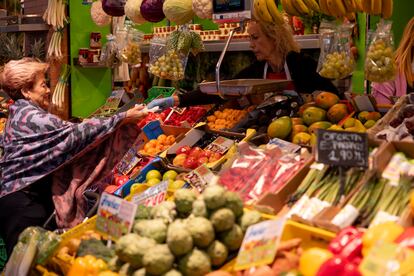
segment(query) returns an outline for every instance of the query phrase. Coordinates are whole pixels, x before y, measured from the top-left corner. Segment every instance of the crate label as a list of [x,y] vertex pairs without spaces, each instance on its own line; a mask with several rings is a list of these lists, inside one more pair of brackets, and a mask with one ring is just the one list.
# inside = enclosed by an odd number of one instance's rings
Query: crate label
[[138,205],[153,206],[159,205],[161,202],[165,201],[167,194],[168,185],[168,181],[163,181],[158,184],[154,186],[149,188],[143,192],[132,197],[132,202],[133,202]]
[[118,238],[130,232],[134,221],[137,205],[118,197],[104,192],[101,197],[98,209],[96,224],[96,230],[107,235],[112,238]]
[[229,148],[235,143],[233,140],[220,136],[219,136],[210,144],[204,149],[209,150],[210,150],[217,153],[223,154],[228,151]]
[[316,161],[322,163],[335,166],[354,167],[368,167],[368,147],[367,134],[365,133],[348,132],[340,131],[334,131],[319,129],[317,131]]
[[174,107],[173,109],[172,107],[172,111],[181,115],[185,112],[187,108],[183,107],[185,108]]
[[382,174],[382,177],[389,180],[389,185],[396,186],[398,186],[400,181],[400,177],[403,175],[413,176],[414,171],[414,166],[407,159],[404,154],[400,153],[395,153],[385,169],[384,170]]
[[132,169],[142,160],[142,158],[137,156],[135,148],[133,147],[134,148],[130,148],[122,159],[117,165],[116,168],[118,172],[124,175],[125,175],[129,174]]
[[257,267],[269,264],[273,262],[276,255],[277,249],[284,226],[286,220],[282,218],[277,220],[269,220],[250,226],[247,230],[237,257],[235,266],[234,268],[236,271],[243,270],[253,267]]
[[191,186],[195,188],[201,193],[210,182],[211,184],[215,176],[213,172],[204,164],[202,164],[202,165],[185,175],[184,178]]
[[283,140],[278,138],[274,138],[270,140],[268,144],[270,145],[274,145],[281,149],[283,151],[289,153],[294,153],[299,152],[301,148],[300,146]]

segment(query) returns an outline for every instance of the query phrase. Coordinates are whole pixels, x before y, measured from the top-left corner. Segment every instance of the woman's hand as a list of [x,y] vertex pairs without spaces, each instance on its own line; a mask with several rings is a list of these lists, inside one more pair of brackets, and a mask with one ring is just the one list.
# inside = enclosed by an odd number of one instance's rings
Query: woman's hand
[[179,100],[178,96],[173,96],[164,98],[156,99],[155,99],[148,104],[147,107],[150,109],[156,106],[157,106],[162,110],[164,110],[170,107],[173,107],[179,105]]
[[127,123],[135,123],[140,120],[146,117],[148,113],[147,108],[144,106],[146,105],[135,105],[135,106],[127,111],[126,110],[126,115],[124,120],[126,124]]

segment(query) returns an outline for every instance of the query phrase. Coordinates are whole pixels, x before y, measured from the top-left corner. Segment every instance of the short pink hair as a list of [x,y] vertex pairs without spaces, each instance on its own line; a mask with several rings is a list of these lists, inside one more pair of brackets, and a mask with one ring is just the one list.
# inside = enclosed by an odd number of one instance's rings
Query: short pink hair
[[14,100],[23,99],[22,89],[29,89],[33,88],[37,76],[42,73],[45,74],[50,66],[36,59],[26,57],[19,60],[12,60],[5,64],[1,70],[0,81],[1,87],[4,91],[8,93],[10,97]]

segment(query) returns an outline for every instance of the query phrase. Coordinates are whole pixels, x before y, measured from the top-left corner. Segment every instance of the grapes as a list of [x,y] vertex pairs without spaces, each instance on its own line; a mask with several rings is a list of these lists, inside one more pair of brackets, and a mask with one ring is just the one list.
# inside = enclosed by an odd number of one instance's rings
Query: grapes
[[367,57],[365,65],[365,69],[366,79],[373,82],[383,82],[391,80],[395,77],[395,72],[396,68],[393,55],[393,50],[391,46],[386,44],[383,39],[379,39],[371,43],[367,53]]
[[344,78],[348,76],[353,72],[354,68],[354,58],[347,56],[346,52],[334,52],[326,55],[325,60],[319,73],[322,76],[331,79],[340,79]]
[[121,55],[122,60],[127,63],[132,65],[136,65],[140,63],[141,63],[141,53],[139,43],[133,41],[129,41],[125,47],[123,49]]
[[184,78],[184,69],[182,63],[182,61],[178,55],[175,50],[169,50],[165,55],[159,57],[157,61],[150,65],[149,70],[150,73],[159,77],[166,79],[179,80]]

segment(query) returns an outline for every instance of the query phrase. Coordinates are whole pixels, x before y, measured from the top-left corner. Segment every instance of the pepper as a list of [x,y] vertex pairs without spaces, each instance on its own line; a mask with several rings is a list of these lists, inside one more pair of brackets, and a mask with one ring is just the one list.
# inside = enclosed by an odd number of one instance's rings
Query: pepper
[[96,276],[102,271],[107,270],[107,265],[103,260],[95,258],[95,257],[90,255],[86,255],[86,256],[76,258],[67,275],[68,276]]
[[414,249],[414,227],[412,227],[405,229],[405,231],[394,241],[397,243],[405,247],[407,247],[413,249]]
[[329,250],[334,254],[340,254],[346,245],[350,242],[357,236],[361,234],[359,230],[354,227],[349,227],[342,229],[337,235],[331,242],[329,245]]
[[356,259],[362,257],[362,251],[363,245],[362,240],[363,234],[364,233],[360,232],[354,236],[343,248],[339,255],[344,258],[351,262],[352,262]]
[[339,276],[361,276],[361,274],[358,269],[358,265],[355,264],[342,257],[337,256],[328,260],[324,263],[322,265],[319,269],[316,275],[317,276],[328,276],[332,275]]
[[362,250],[363,256],[367,256],[369,252],[372,247],[377,241],[392,242],[404,232],[404,228],[396,223],[388,221],[389,222],[382,223],[371,227],[364,233],[362,241],[363,241],[363,248]]

